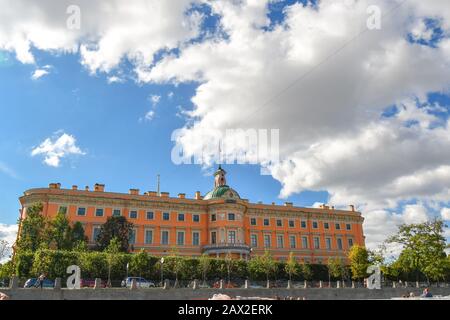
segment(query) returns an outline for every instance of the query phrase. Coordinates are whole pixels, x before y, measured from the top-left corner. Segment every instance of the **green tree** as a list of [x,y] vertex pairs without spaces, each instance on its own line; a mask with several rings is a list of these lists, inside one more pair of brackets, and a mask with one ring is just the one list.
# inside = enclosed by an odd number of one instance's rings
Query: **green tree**
[[107,283],[110,288],[111,285],[111,271],[114,264],[116,264],[119,258],[120,251],[121,249],[121,245],[120,241],[117,237],[113,237],[110,241],[110,242],[104,251],[105,252],[107,256],[108,272],[108,281]]
[[348,253],[348,257],[350,261],[350,267],[353,279],[358,280],[363,279],[367,277],[367,269],[370,264],[369,257],[370,255],[368,250],[364,247],[357,245],[353,245]]
[[46,236],[47,220],[41,213],[43,209],[42,203],[36,203],[27,208],[26,213],[26,217],[19,223],[21,224],[19,237],[17,243],[16,247],[18,251],[30,251],[34,252],[40,247],[42,243],[46,243],[48,246],[48,240]]
[[199,259],[199,263],[198,265],[200,269],[202,276],[204,285],[206,283],[207,275],[211,267],[211,259],[207,254],[203,254]]
[[292,275],[296,275],[299,271],[299,266],[294,256],[293,252],[290,252],[288,261],[287,262],[285,265],[285,271],[289,276],[289,280],[292,280]]
[[14,266],[11,260],[1,265],[0,266],[0,280],[5,279],[10,279],[14,272]]
[[74,247],[81,243],[82,243],[86,244],[88,240],[87,236],[85,235],[85,231],[83,226],[81,222],[78,221],[74,223],[72,227],[72,240],[74,244]]
[[71,250],[73,247],[73,239],[72,234],[73,236],[71,225],[70,227],[70,222],[66,216],[66,215],[62,213],[58,213],[54,219],[49,223],[48,237],[52,246],[57,250]]
[[130,263],[130,271],[133,273],[137,274],[141,277],[142,277],[144,273],[149,273],[150,265],[150,258],[148,254],[146,253],[144,249],[141,249],[139,253],[135,254],[132,255]]
[[305,280],[312,280],[314,276],[314,274],[311,265],[308,263],[304,263],[302,264],[301,265],[301,272]]
[[264,254],[265,255],[259,255],[251,259],[248,264],[249,272],[255,276],[257,277],[260,274],[264,274],[268,282],[269,280],[270,275],[274,273],[276,270],[277,265],[275,261],[268,250],[266,250]]
[[103,250],[108,246],[113,238],[117,238],[120,244],[120,252],[128,252],[130,248],[129,242],[130,236],[133,230],[133,224],[127,221],[126,217],[120,216],[116,217],[112,216],[107,218],[107,220],[101,227],[101,229],[97,239],[93,239],[96,241],[98,247]]
[[418,282],[420,273],[423,273],[428,279],[437,280],[445,278],[446,255],[444,250],[447,246],[444,235],[444,223],[440,220],[435,220],[417,224],[405,224],[400,226],[398,232],[394,235],[388,238],[387,243],[394,243],[401,244],[403,248],[399,258],[399,262],[404,270],[413,271],[416,275],[416,279]]
[[328,261],[327,265],[329,276],[335,279],[343,278],[343,263],[341,258],[337,257],[333,258],[329,258]]

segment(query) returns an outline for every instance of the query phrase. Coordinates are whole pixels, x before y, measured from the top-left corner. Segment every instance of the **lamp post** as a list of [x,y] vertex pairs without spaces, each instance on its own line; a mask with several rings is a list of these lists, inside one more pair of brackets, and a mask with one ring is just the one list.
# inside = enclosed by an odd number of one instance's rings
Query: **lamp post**
[[165,285],[163,283],[163,270],[164,258],[163,256],[160,260],[161,266],[161,286]]
[[127,262],[126,269],[126,278],[128,278],[129,262],[128,264]]

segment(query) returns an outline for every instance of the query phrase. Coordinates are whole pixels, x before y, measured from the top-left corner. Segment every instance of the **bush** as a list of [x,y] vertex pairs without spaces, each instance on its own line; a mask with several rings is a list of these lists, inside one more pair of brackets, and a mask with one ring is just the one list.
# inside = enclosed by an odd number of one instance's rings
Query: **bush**
[[69,251],[58,250],[40,249],[35,253],[33,265],[32,270],[32,274],[37,276],[41,273],[46,273],[48,279],[54,279],[58,277],[65,278],[69,275],[66,272],[68,266],[72,265],[76,265],[78,262],[78,253]]
[[32,271],[31,270],[33,265],[34,257],[34,253],[30,251],[19,252],[15,257],[15,272],[18,277],[24,278],[28,278],[32,275]]

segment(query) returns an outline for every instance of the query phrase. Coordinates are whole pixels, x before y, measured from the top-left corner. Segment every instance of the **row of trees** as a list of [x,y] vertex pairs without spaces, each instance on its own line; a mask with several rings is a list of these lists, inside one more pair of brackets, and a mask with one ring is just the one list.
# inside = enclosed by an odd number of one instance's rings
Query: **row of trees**
[[[444,224],[441,220],[418,224],[402,225],[396,234],[387,239],[386,244],[398,244],[403,248],[398,258],[387,258],[385,245],[377,251],[370,251],[355,244],[348,253],[348,259],[334,258],[329,259],[327,265],[299,264],[292,253],[286,262],[275,261],[268,251],[263,255],[254,257],[249,261],[233,260],[229,255],[224,259],[211,259],[203,256],[198,259],[187,259],[179,257],[176,252],[166,259],[168,276],[186,278],[215,277],[229,278],[238,277],[250,277],[256,279],[282,278],[295,280],[300,279],[314,280],[349,279],[360,280],[367,277],[366,271],[368,266],[374,264],[380,265],[385,276],[392,280],[448,280],[450,276],[450,259],[444,251],[448,247],[444,235]],[[17,243],[15,264],[10,262],[0,267],[0,277],[15,273],[20,276],[30,276],[43,271],[55,276],[64,276],[65,270],[57,269],[67,265],[67,261],[76,261],[89,276],[113,279],[124,276],[124,268],[128,263],[135,274],[154,278],[160,269],[159,259],[142,252],[131,255],[129,239],[133,226],[125,217],[109,217],[103,225],[97,238],[95,248],[88,249],[86,237],[81,223],[71,223],[64,214],[60,213],[53,220],[42,216],[42,204],[37,204],[28,208],[26,217],[22,222],[19,239]]]

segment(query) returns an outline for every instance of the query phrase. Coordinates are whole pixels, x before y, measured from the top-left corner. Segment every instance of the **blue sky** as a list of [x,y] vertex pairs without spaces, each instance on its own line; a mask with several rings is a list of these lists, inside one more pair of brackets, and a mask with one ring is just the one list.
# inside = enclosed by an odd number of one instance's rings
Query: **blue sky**
[[[128,1],[112,0],[111,10],[95,1],[43,1],[31,4],[24,0],[17,0],[11,10],[0,15],[0,226],[14,224],[18,216],[18,197],[27,189],[59,182],[66,188],[104,183],[107,191],[128,192],[128,188],[139,188],[142,192],[156,189],[156,175],[161,174],[161,189],[172,194],[185,193],[191,198],[197,190],[205,194],[213,186],[212,169],[196,165],[175,165],[171,159],[173,131],[183,127],[184,135],[178,142],[187,150],[217,153],[217,148],[208,144],[211,132],[237,128],[276,129],[280,131],[280,162],[269,169],[270,175],[261,175],[259,165],[225,165],[229,183],[244,198],[265,203],[289,201],[300,207],[325,202],[341,208],[353,203],[363,212],[368,246],[374,248],[395,231],[398,224],[424,221],[438,217],[450,221],[450,57],[450,15],[444,2],[408,1],[399,6],[389,0],[260,1],[134,0],[132,9]],[[80,28],[70,29],[66,8],[74,3],[80,10]],[[236,142],[229,151],[239,152],[244,147]],[[380,23],[375,29],[369,29],[368,21]],[[54,147],[64,139],[65,143],[62,151]]]
[[[109,84],[104,76],[92,76],[80,66],[77,55],[63,55],[56,57],[35,52],[36,59],[40,65],[53,65],[50,75],[34,81],[30,77],[35,67],[18,63],[11,54],[3,53],[4,60],[0,71],[1,111],[2,117],[0,151],[2,163],[10,169],[12,173],[0,172],[0,187],[2,199],[0,204],[1,222],[10,224],[18,220],[19,198],[25,190],[36,187],[45,187],[51,182],[60,182],[63,187],[70,188],[73,184],[92,187],[95,183],[105,183],[108,191],[127,192],[129,188],[138,188],[142,191],[156,190],[156,175],[161,174],[161,188],[175,196],[179,193],[185,193],[192,198],[197,189],[204,194],[212,188],[213,180],[210,170],[202,170],[200,165],[174,165],[171,160],[171,151],[174,145],[171,139],[172,132],[184,125],[185,121],[176,115],[178,106],[192,108],[190,100],[197,85],[137,85],[131,81]],[[259,165],[224,165],[228,173],[228,181],[242,196],[252,201],[275,202],[291,201],[300,206],[308,206],[318,202],[327,202],[327,192],[305,192],[282,200],[278,199],[280,184],[270,176],[261,175]],[[31,157],[31,151],[43,141],[61,130],[75,136],[78,145],[87,155],[63,159],[58,169],[44,164],[41,156]],[[139,121],[151,107],[150,95],[160,95],[161,99],[156,108],[156,117],[151,121]],[[173,91],[173,98],[167,97]]]

